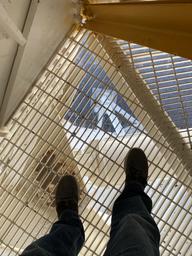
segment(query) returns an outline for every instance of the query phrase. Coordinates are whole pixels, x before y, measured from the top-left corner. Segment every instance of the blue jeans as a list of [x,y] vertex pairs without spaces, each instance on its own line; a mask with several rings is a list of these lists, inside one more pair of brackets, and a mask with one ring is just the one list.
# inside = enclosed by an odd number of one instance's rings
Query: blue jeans
[[[108,256],[159,256],[159,245],[160,235],[156,224],[151,216],[152,202],[150,198],[143,192],[143,188],[141,184],[133,182],[126,185],[124,190],[114,203],[112,215],[112,220],[110,236],[106,251],[103,255]],[[59,220],[53,226],[49,234],[32,243],[32,244],[27,247],[21,255],[24,256],[73,256],[78,255],[83,245],[85,239],[83,226],[77,213],[70,210],[64,210],[62,215]]]

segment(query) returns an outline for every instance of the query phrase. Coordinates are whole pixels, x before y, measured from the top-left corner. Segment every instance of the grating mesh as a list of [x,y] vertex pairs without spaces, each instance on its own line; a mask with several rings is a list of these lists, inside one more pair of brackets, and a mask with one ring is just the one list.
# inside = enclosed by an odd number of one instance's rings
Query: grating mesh
[[[126,154],[131,147],[140,147],[145,151],[149,160],[150,168],[149,186],[145,190],[154,199],[153,215],[159,227],[161,234],[161,255],[181,255],[190,256],[190,249],[192,238],[192,230],[191,177],[185,169],[184,163],[178,160],[172,147],[166,143],[164,135],[154,129],[155,125],[150,119],[145,109],[139,102],[125,96],[129,89],[123,77],[101,44],[103,37],[87,30],[74,28],[58,50],[8,124],[10,131],[8,138],[1,139],[0,154],[0,195],[1,199],[0,232],[0,255],[17,255],[32,241],[48,232],[51,225],[56,219],[56,214],[54,208],[54,192],[56,184],[63,174],[69,173],[77,177],[81,188],[80,212],[86,232],[86,241],[80,255],[103,255],[109,236],[112,206],[115,199],[123,188],[124,177],[123,168],[123,161]],[[117,41],[125,54],[125,58],[130,58],[133,64],[144,78],[154,96],[161,105],[163,111],[167,112],[180,133],[186,141],[186,145],[191,146],[191,98],[192,80],[190,76],[191,61],[122,41]],[[172,87],[174,92],[168,94]],[[136,99],[137,95],[132,94]]]
[[133,65],[139,72],[145,81],[149,88],[152,93],[162,106],[163,110],[167,112],[173,121],[185,138],[187,143],[192,147],[191,135],[192,129],[192,65],[192,61],[184,58],[155,50],[132,43],[128,43],[124,41],[119,40],[118,42],[126,57],[131,59]]

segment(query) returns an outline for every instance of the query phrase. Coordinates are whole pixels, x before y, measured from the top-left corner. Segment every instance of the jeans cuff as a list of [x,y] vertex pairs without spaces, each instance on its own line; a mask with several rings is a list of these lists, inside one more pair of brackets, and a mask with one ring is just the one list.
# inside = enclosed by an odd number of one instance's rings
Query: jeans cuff
[[144,204],[147,209],[148,212],[151,213],[152,207],[152,201],[149,197],[144,191],[144,186],[140,183],[135,181],[131,181],[131,182],[126,183],[124,189],[120,195],[116,200],[114,205],[117,205],[122,203],[123,205],[123,201],[124,201],[129,198],[134,197],[135,197],[139,196],[142,200]]

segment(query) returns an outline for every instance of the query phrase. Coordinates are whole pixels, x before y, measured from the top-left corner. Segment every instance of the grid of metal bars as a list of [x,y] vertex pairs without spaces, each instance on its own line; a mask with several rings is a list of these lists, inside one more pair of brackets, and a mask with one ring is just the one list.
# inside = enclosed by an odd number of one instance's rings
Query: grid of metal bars
[[134,66],[139,72],[147,84],[153,94],[160,103],[162,107],[169,115],[172,119],[172,120],[179,129],[181,134],[182,132],[184,136],[191,149],[192,145],[191,139],[192,123],[192,78],[191,74],[192,70],[192,61],[184,58],[155,50],[132,43],[128,43],[124,41],[119,40],[118,42],[120,46],[123,50],[126,56],[131,59]]
[[[123,168],[123,159],[130,148],[135,146],[140,147],[145,151],[149,159],[150,169],[149,185],[145,190],[152,198],[154,204],[153,215],[159,227],[161,234],[161,255],[181,255],[190,256],[190,248],[192,239],[191,220],[192,207],[191,202],[191,178],[183,165],[177,160],[173,150],[166,142],[162,134],[158,134],[158,140],[147,132],[146,128],[148,124],[142,121],[148,116],[141,104],[121,96],[117,90],[117,86],[126,89],[125,81],[105,50],[100,43],[101,36],[86,30],[74,28],[58,50],[46,68],[8,124],[10,132],[7,138],[1,139],[0,154],[0,195],[1,199],[0,232],[1,236],[0,245],[0,255],[18,255],[30,242],[46,233],[56,218],[54,207],[54,190],[59,178],[66,173],[70,173],[76,176],[81,186],[81,194],[80,213],[85,227],[86,241],[80,255],[103,255],[109,236],[111,213],[113,202],[123,188],[124,177]],[[191,130],[190,123],[187,119],[192,111],[188,106],[185,110],[184,98],[181,94],[184,81],[177,78],[178,74],[170,77],[174,82],[174,88],[178,93],[172,97],[177,99],[180,104],[183,116],[173,102],[174,116],[170,112],[163,97],[165,93],[161,86],[154,61],[157,55],[165,70],[159,73],[164,77],[170,78],[166,72],[169,67],[163,64],[165,57],[170,59],[172,67],[171,72],[175,72],[179,60],[183,72],[181,76],[185,77],[185,70],[190,68],[191,62],[127,42],[117,41],[139,71],[162,106],[162,111],[167,111],[181,134],[187,139],[186,144],[191,146]],[[127,124],[121,125],[121,121],[117,113],[122,116]],[[188,77],[187,85],[189,96],[191,83]],[[107,115],[109,122],[107,126],[105,124]]]

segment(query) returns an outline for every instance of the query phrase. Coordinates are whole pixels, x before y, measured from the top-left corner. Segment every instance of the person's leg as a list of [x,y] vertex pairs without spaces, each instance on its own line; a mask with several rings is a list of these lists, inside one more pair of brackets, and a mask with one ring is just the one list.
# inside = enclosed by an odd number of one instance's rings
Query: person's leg
[[56,197],[56,208],[59,220],[55,223],[53,225],[49,234],[37,240],[27,247],[21,255],[24,256],[71,256],[76,256],[81,249],[84,242],[84,231],[83,226],[78,214],[78,186],[75,180],[72,176],[64,176],[61,180],[57,188]]
[[[152,202],[151,200],[144,191],[144,189],[147,183],[148,165],[146,165],[146,158],[144,162],[141,158],[144,157],[139,149],[133,149],[131,154],[128,155],[129,160],[127,164],[125,164],[126,178],[125,186],[124,190],[114,203],[112,215],[112,222],[111,227],[110,240],[107,246],[107,249],[104,255],[106,256],[109,255],[115,256],[119,255],[134,256],[159,256],[159,244],[160,236],[159,231],[156,224],[151,216]],[[131,159],[135,157],[138,162],[140,160],[139,166]],[[130,168],[132,169],[131,171],[134,172],[134,175],[130,174]]]

